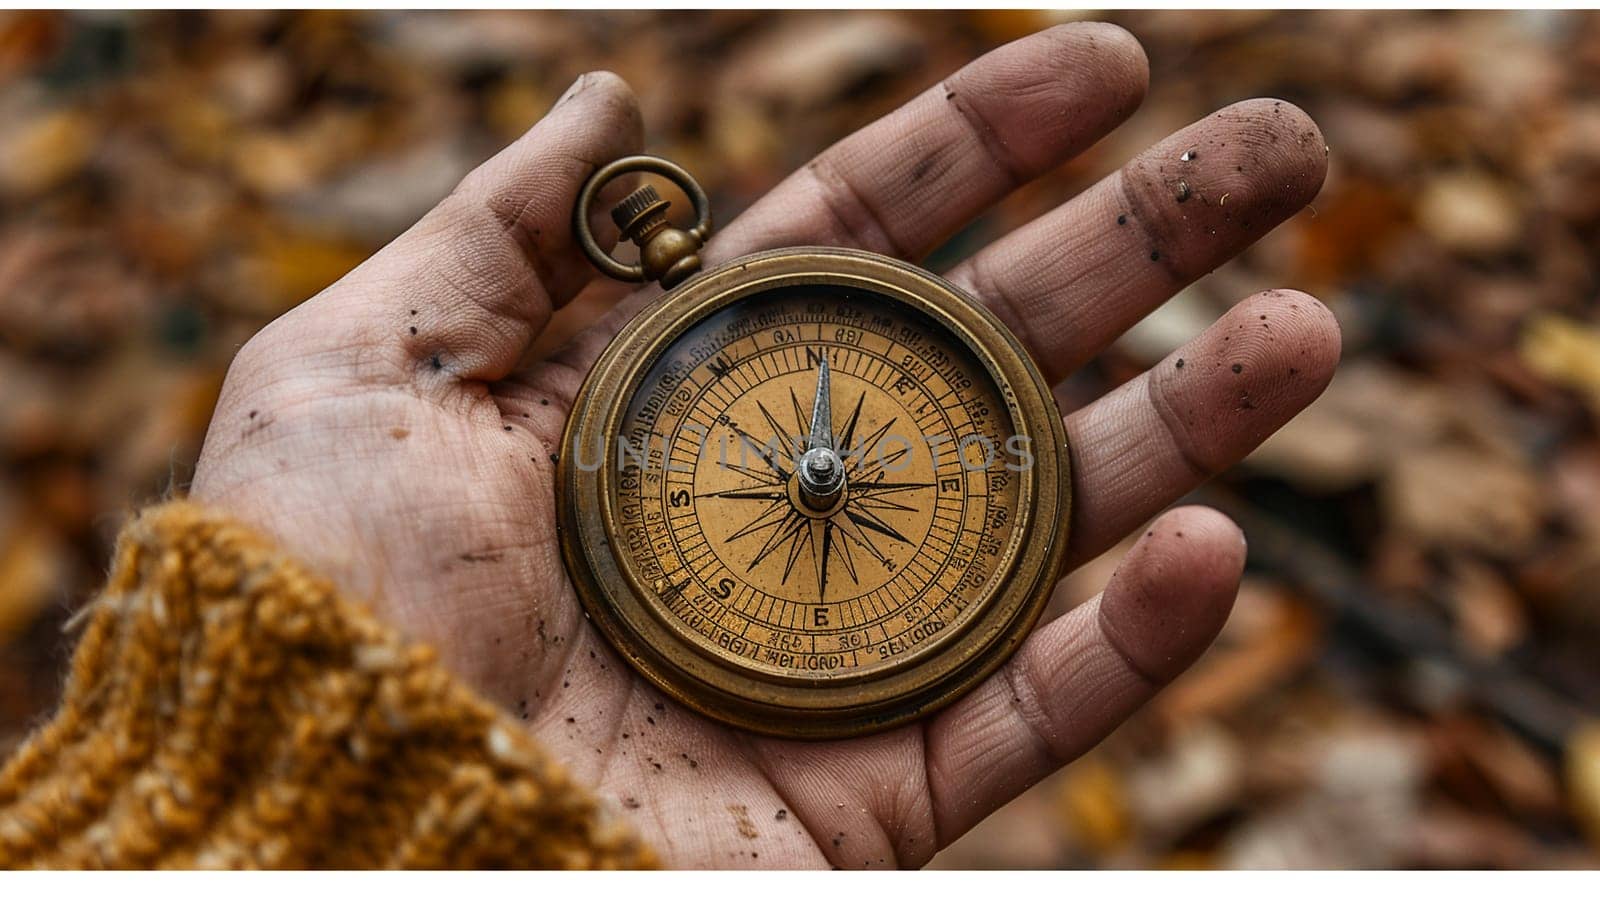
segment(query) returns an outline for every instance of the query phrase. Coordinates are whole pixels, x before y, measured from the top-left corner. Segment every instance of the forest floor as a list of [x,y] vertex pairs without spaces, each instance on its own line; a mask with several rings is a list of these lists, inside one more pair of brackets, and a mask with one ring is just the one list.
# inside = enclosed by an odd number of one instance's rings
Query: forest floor
[[[1271,95],[1302,105],[1324,129],[1332,167],[1315,205],[1179,296],[1057,391],[1070,408],[1135,375],[1255,289],[1291,285],[1324,298],[1343,325],[1346,360],[1325,397],[1242,465],[1192,496],[1237,514],[1253,552],[1237,608],[1214,650],[1111,739],[947,849],[936,864],[965,867],[1563,867],[1600,865],[1600,330],[1595,303],[1600,264],[1600,17],[1577,13],[1137,13],[1110,15],[1142,39],[1152,65],[1151,92],[1133,120],[1078,159],[1021,190],[929,261],[937,268],[1071,196],[1162,136],[1237,99]],[[339,276],[435,203],[467,169],[532,124],[580,71],[608,67],[631,81],[643,101],[650,149],[684,164],[705,182],[724,220],[826,145],[894,107],[985,50],[1058,20],[1045,13],[610,13],[10,14],[0,17],[0,681],[0,754],[52,707],[70,646],[61,625],[97,586],[122,515],[185,484],[229,358],[252,331]],[[1115,551],[1062,583],[1057,611],[1091,597],[1108,575]],[[596,311],[581,301],[560,314],[544,344],[553,344]]]

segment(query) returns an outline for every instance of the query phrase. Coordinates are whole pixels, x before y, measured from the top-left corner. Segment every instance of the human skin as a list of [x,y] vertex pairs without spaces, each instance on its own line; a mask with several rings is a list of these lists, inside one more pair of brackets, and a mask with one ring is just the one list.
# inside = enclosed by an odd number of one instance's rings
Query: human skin
[[[639,150],[642,122],[631,89],[612,73],[582,76],[540,123],[477,169],[416,225],[333,285],[264,328],[237,353],[207,435],[191,496],[261,528],[414,638],[431,643],[462,679],[522,718],[535,737],[617,807],[669,865],[695,867],[915,867],[1030,785],[1091,747],[1203,652],[1229,613],[1247,549],[1239,529],[1214,509],[1167,506],[1244,455],[1319,395],[1340,354],[1337,323],[1314,297],[1283,289],[1254,294],[1150,371],[1066,417],[1074,479],[1069,569],[1146,527],[1098,597],[1039,627],[1000,671],[936,715],[887,733],[813,744],[757,736],[720,725],[675,703],[631,671],[583,616],[561,558],[555,523],[553,454],[581,379],[619,327],[659,289],[634,292],[552,357],[523,362],[551,315],[597,275],[574,243],[568,216],[582,181],[601,163]],[[1147,88],[1147,60],[1135,39],[1115,26],[1079,23],[1052,28],[997,49],[816,157],[716,235],[704,252],[708,267],[756,250],[805,244],[851,246],[915,261],[1016,187],[1079,153],[1135,111]],[[943,273],[992,309],[1026,345],[1052,383],[1079,367],[1145,314],[1310,202],[1324,180],[1326,148],[1313,122],[1288,103],[1259,99],[1230,106],[1164,140],[1094,186]],[[1179,170],[1194,196],[1229,199],[1175,202]]]

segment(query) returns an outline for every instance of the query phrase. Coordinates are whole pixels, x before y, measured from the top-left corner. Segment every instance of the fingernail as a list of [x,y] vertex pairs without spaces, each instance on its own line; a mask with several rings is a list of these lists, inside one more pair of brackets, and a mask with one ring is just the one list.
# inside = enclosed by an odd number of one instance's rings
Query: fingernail
[[579,93],[589,77],[589,73],[584,73],[579,76],[560,97],[554,104],[557,108]]

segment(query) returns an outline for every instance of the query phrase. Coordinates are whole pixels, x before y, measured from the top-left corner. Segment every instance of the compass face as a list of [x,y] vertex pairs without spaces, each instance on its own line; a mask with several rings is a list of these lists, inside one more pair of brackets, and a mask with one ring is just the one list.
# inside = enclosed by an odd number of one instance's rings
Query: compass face
[[[1013,539],[1026,448],[994,383],[968,349],[924,315],[877,294],[802,286],[765,291],[711,316],[685,332],[649,370],[622,421],[624,467],[612,500],[637,568],[659,585],[660,611],[687,636],[727,650],[738,662],[766,672],[818,677],[868,671],[937,648],[941,634],[956,631]],[[844,483],[833,500],[808,505],[798,467],[815,442],[811,434],[820,396]]]
[[1037,374],[999,325],[944,283],[906,266],[855,253],[768,256],[691,282],[623,333],[586,384],[563,450],[565,545],[589,613],[639,670],[672,693],[724,719],[777,734],[818,737],[890,725],[951,699],[1016,646],[1048,592],[1059,557],[1066,498],[1060,421]]

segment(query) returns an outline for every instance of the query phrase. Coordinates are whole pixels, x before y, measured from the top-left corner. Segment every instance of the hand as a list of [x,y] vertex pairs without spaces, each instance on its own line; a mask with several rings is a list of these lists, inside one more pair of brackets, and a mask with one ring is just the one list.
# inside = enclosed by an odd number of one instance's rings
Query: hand
[[[634,97],[615,75],[584,76],[533,130],[476,170],[427,217],[340,281],[265,328],[237,354],[199,460],[193,496],[261,527],[415,637],[433,643],[454,671],[525,719],[536,737],[615,803],[671,866],[913,866],[1103,736],[1204,651],[1229,611],[1246,550],[1238,529],[1218,512],[1194,507],[1170,511],[1152,523],[1098,598],[1039,628],[1001,672],[925,722],[865,738],[809,744],[753,736],[715,724],[664,697],[622,663],[582,615],[561,561],[553,515],[553,453],[581,378],[619,326],[657,291],[637,292],[554,357],[530,366],[518,362],[552,313],[595,276],[573,241],[567,218],[582,180],[601,163],[638,149],[641,126]],[[1135,110],[1148,82],[1145,56],[1128,33],[1107,25],[1059,26],[996,50],[801,168],[709,243],[707,266],[759,249],[806,244],[848,245],[915,260],[1010,191],[1087,147]],[[1260,99],[1232,106],[1172,136],[1088,190],[946,273],[986,304],[1025,342],[1047,376],[1058,381],[1185,284],[1206,273],[1309,202],[1325,175],[1325,145],[1313,123],[1289,104]],[[1201,336],[1144,375],[1065,418],[1073,453],[1072,565],[1102,552],[1208,476],[1235,462],[1320,393],[1339,355],[1338,328],[1326,309],[1306,294],[1272,290],[1244,300]],[[1179,173],[1199,201],[1174,199]]]

